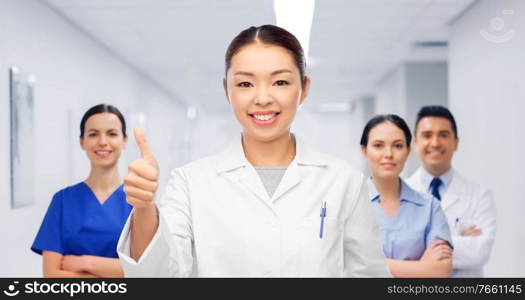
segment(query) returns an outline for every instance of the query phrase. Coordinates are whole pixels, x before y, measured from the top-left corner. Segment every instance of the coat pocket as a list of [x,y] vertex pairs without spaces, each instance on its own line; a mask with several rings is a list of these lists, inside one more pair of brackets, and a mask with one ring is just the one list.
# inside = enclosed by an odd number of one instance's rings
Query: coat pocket
[[300,239],[300,262],[301,276],[308,277],[341,277],[343,273],[343,222],[337,219],[329,218],[324,219],[322,239],[320,236],[321,226],[321,217],[315,218],[305,218],[301,224],[299,229]]

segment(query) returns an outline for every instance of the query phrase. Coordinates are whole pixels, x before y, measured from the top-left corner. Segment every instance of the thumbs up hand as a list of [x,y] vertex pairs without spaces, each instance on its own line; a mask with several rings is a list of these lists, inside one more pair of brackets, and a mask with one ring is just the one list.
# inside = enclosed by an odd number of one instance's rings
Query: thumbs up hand
[[154,203],[155,193],[158,187],[158,180],[159,170],[157,162],[150,149],[143,132],[142,128],[138,127],[134,127],[134,135],[141,154],[141,157],[130,164],[128,168],[128,173],[124,180],[124,191],[126,195],[127,202],[136,209],[147,208],[151,207]]

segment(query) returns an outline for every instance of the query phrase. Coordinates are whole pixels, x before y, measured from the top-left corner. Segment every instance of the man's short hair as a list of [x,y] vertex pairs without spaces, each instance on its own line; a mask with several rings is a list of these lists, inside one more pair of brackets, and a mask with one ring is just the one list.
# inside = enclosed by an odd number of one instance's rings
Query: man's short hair
[[456,139],[458,138],[457,127],[455,120],[453,116],[450,111],[446,107],[437,105],[431,106],[423,106],[420,110],[417,115],[417,119],[415,125],[415,135],[417,132],[417,128],[420,120],[426,117],[440,117],[449,120]]

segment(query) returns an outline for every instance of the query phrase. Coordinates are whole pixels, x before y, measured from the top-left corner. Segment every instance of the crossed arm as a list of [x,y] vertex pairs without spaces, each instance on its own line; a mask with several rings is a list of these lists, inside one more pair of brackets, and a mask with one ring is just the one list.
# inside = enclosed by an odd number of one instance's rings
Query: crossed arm
[[422,257],[418,260],[404,260],[388,259],[388,265],[393,276],[396,277],[450,277],[452,270],[452,250],[447,242],[439,240],[432,243],[425,251]]
[[78,256],[74,255],[63,255],[59,253],[51,251],[43,251],[43,272],[44,277],[62,277],[83,278],[106,277],[123,277],[124,274],[118,258],[109,258],[97,256],[85,255]]

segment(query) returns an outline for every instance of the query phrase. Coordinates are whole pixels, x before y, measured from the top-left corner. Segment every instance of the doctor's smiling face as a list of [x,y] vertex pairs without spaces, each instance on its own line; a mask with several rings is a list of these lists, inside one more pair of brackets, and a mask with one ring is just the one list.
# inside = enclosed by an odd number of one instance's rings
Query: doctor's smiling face
[[410,152],[409,148],[411,136],[409,128],[401,118],[393,115],[379,115],[370,120],[364,130],[361,142],[361,149],[364,156],[368,160],[373,178],[390,179],[397,179],[402,170]]
[[[291,124],[299,106],[306,98],[309,86],[309,79],[304,76],[304,57],[297,41],[300,52],[293,48],[289,49],[271,42],[261,41],[259,35],[264,35],[253,28],[252,37],[245,37],[244,41],[238,42],[236,50],[231,44],[227,54],[227,67],[224,85],[228,100],[232,107],[236,117],[242,126],[244,137],[262,142],[270,142],[283,137],[289,135]],[[295,37],[280,28],[279,34],[284,34],[286,38]]]
[[441,117],[424,117],[417,123],[416,134],[414,141],[417,151],[422,161],[423,167],[428,171],[435,176],[440,176],[451,168],[453,154],[457,149],[459,141],[453,128],[452,124],[448,119]]
[[112,113],[105,112],[91,115],[85,122],[83,135],[80,139],[80,144],[83,150],[85,150],[87,155],[91,162],[92,167],[98,167],[109,168],[114,167],[117,163],[122,151],[125,147],[127,140],[123,133],[123,125],[118,116]]

